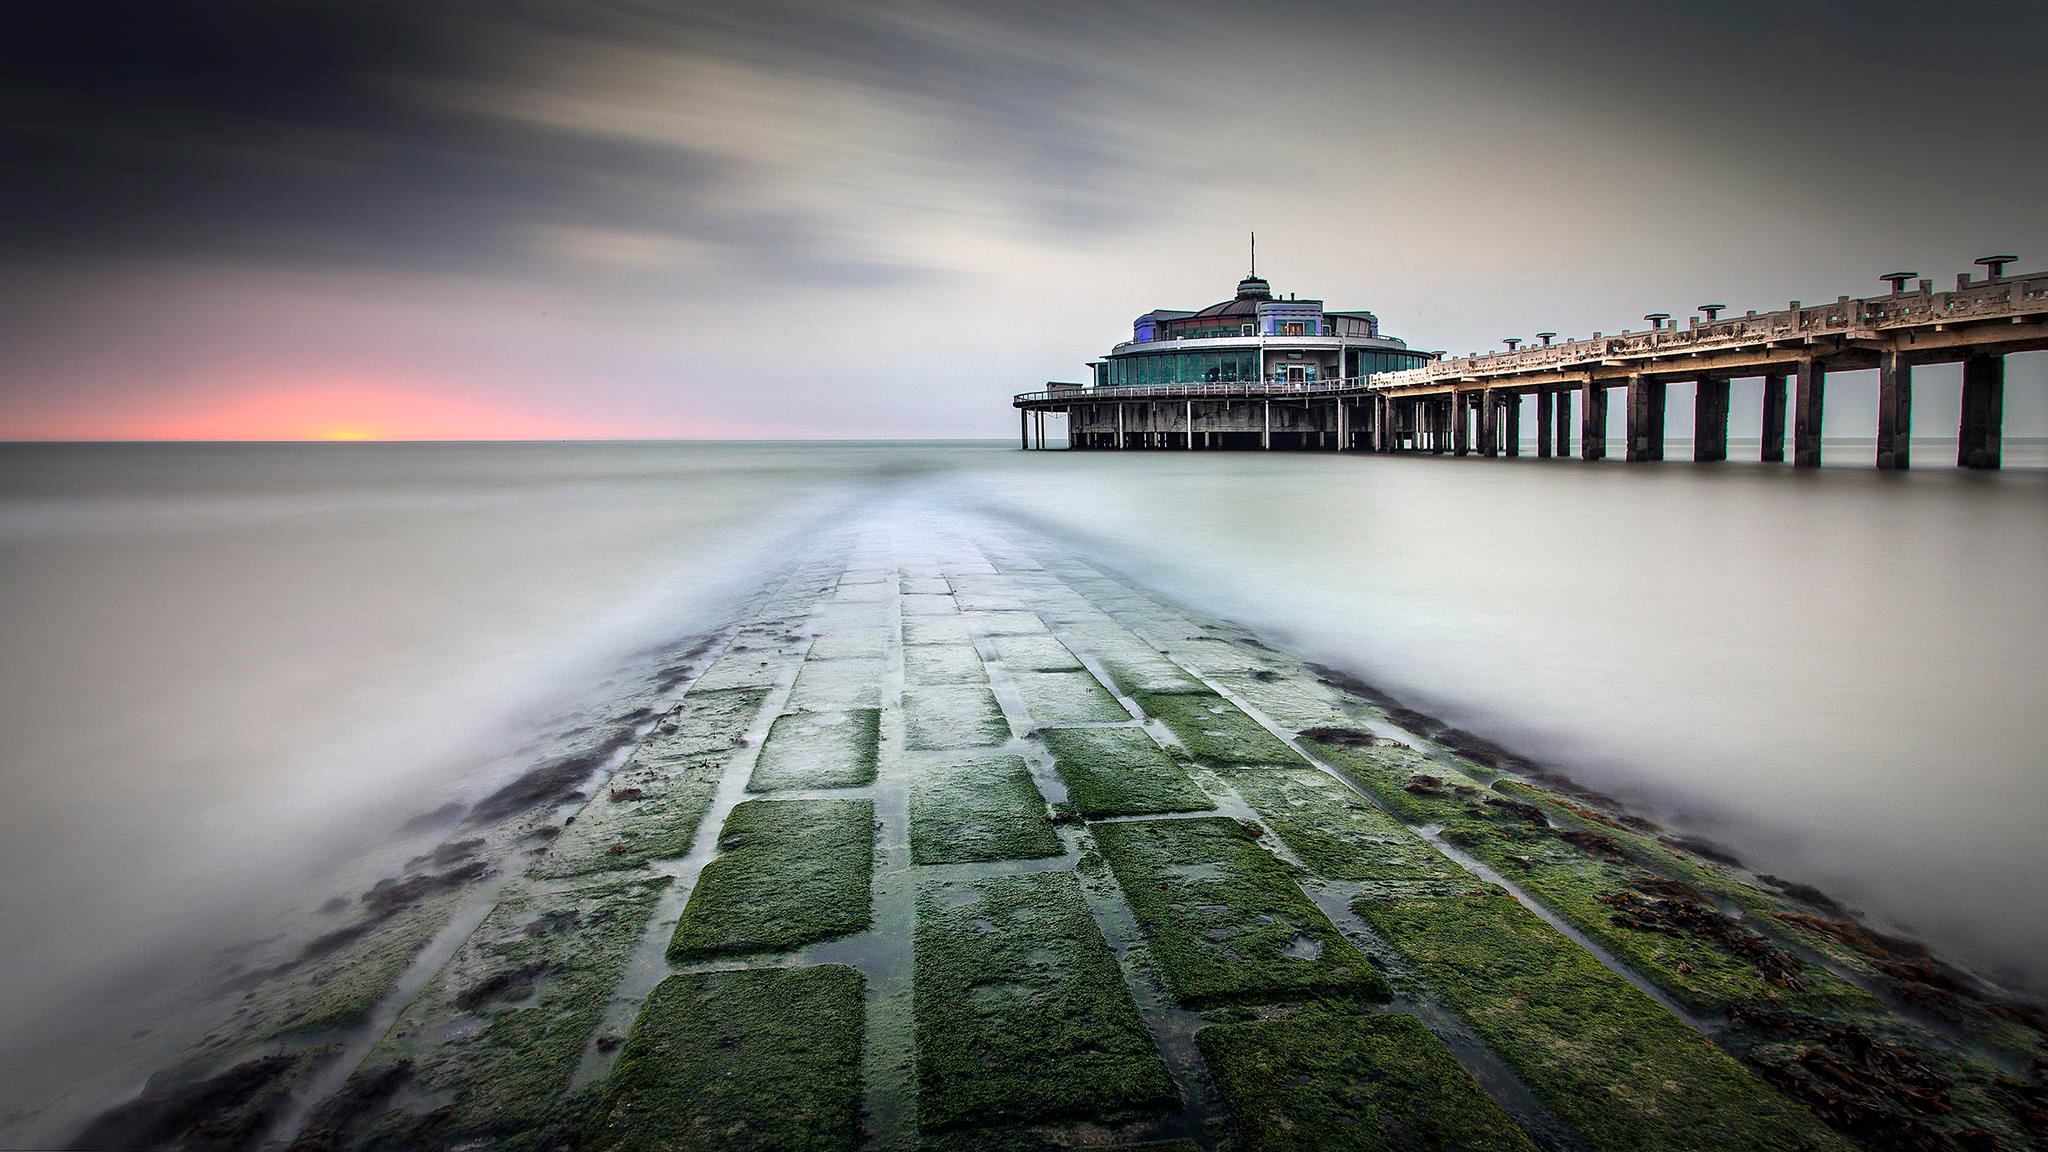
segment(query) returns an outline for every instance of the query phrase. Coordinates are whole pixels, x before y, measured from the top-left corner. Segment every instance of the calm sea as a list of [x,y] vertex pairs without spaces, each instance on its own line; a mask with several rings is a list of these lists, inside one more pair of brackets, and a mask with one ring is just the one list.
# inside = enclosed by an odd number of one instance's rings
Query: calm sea
[[[507,777],[538,728],[596,697],[635,653],[712,626],[815,526],[902,499],[962,507],[1063,539],[1085,554],[1721,842],[1759,868],[1823,886],[1888,924],[2013,978],[2048,984],[2048,725],[2048,451],[2010,443],[2005,473],[1870,472],[1867,445],[1829,443],[1836,466],[1812,474],[1742,462],[1710,467],[1286,454],[1022,453],[1002,443],[0,446],[0,987],[0,1145],[58,1131],[192,1040],[209,1019],[182,1008],[226,948],[274,934],[349,879],[384,875],[410,848],[394,831],[410,817]],[[1953,448],[1929,441],[1915,459],[1951,459]]]

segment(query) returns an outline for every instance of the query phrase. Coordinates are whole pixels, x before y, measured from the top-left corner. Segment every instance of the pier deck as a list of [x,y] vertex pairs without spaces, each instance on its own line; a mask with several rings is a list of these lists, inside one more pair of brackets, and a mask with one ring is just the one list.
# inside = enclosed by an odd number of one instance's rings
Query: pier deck
[[1535,397],[1537,456],[1567,456],[1574,441],[1573,396],[1579,397],[1576,435],[1581,457],[1606,457],[1608,390],[1624,388],[1627,418],[1624,454],[1631,461],[1663,460],[1667,387],[1695,381],[1695,459],[1704,462],[1727,458],[1730,379],[1763,378],[1762,459],[1784,461],[1788,407],[1794,466],[1819,466],[1827,373],[1876,368],[1879,379],[1876,467],[1897,470],[1910,466],[1912,371],[1918,366],[1959,361],[1964,375],[1957,464],[1971,469],[2000,466],[2005,356],[2048,349],[2048,273],[2004,275],[2002,262],[1990,257],[1990,279],[1961,274],[1953,291],[1936,292],[1926,279],[1909,291],[1899,275],[1888,294],[1723,318],[1712,304],[1683,328],[1658,314],[1651,330],[1555,342],[1551,333],[1538,345],[1439,360],[1421,368],[1309,384],[1272,382],[1171,384],[1138,388],[1052,389],[1015,396],[1025,447],[1044,447],[1046,413],[1068,417],[1070,446],[1085,449],[1309,449],[1519,456],[1523,396]]

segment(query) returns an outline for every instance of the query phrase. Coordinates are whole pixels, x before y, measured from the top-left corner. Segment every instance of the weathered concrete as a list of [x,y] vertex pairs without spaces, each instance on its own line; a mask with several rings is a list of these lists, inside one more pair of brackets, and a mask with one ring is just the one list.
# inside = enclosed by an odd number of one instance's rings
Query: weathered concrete
[[1582,414],[1582,457],[1589,461],[1604,459],[1606,455],[1607,410],[1607,391],[1605,386],[1590,378],[1583,385],[1581,410]]
[[1536,445],[1538,458],[1549,458],[1552,454],[1553,414],[1556,397],[1555,389],[1540,389],[1537,393],[1536,418],[1537,422]]
[[1767,374],[1763,381],[1761,429],[1761,460],[1767,462],[1783,462],[1785,458],[1785,443],[1787,408],[1787,377],[1783,374]]
[[1910,467],[1910,451],[1912,390],[1911,367],[1896,350],[1882,353],[1879,367],[1876,466],[1882,470],[1903,470]]
[[1651,462],[1664,460],[1667,385],[1638,376],[1629,379],[1627,386],[1627,437],[1626,460],[1633,462]]
[[1801,362],[1797,370],[1793,410],[1793,462],[1795,467],[1820,467],[1822,460],[1822,432],[1825,394],[1825,369],[1818,359],[1809,359]]
[[1703,377],[1696,384],[1694,412],[1694,460],[1700,462],[1726,461],[1731,385],[1727,378]]
[[1966,358],[1963,363],[1962,410],[1959,433],[1958,466],[1974,469],[1994,469],[2000,467],[2004,379],[2004,361],[2000,356],[1979,355]]

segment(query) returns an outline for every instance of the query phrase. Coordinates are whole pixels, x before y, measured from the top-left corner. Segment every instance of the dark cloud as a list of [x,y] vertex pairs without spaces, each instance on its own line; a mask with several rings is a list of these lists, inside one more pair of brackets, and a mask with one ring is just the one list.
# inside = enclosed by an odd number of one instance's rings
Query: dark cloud
[[[764,173],[746,152],[514,115],[441,97],[603,94],[614,77],[551,72],[554,51],[628,50],[682,73],[711,59],[744,62],[760,78],[826,78],[909,103],[932,120],[909,145],[994,193],[1028,226],[1085,233],[1117,219],[1111,176],[1130,165],[1114,124],[1093,124],[1075,105],[1103,88],[1077,53],[1037,49],[1079,16],[1046,8],[1029,34],[1000,9],[935,11],[928,20],[833,5],[259,3],[242,0],[191,6],[146,2],[34,7],[16,12],[0,52],[0,131],[8,177],[0,194],[0,238],[17,254],[63,259],[107,255],[296,262],[499,275],[558,274],[532,242],[535,234],[594,232],[704,244],[766,275],[833,284],[899,283],[926,270],[864,249],[840,214],[792,210],[752,186],[788,173]],[[627,262],[610,273],[660,275]],[[879,155],[878,170],[905,158]],[[927,194],[906,182],[901,196]]]

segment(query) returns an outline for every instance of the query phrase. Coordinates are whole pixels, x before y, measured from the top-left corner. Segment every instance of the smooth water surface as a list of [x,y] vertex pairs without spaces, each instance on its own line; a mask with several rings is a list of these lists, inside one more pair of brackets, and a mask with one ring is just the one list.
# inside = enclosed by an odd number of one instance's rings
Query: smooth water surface
[[156,445],[0,446],[0,968],[0,1135],[54,1131],[192,1041],[209,1018],[179,1009],[236,943],[277,933],[315,904],[398,866],[404,820],[506,778],[538,726],[595,695],[634,652],[710,627],[825,520],[856,516],[885,494],[981,510],[1060,537],[1102,562],[1717,839],[1759,867],[1823,887],[1984,967],[2047,983],[2048,763],[2047,479],[2037,446],[2010,445],[2004,474],[1710,466],[1250,453],[1020,453],[1005,445],[879,444]]

